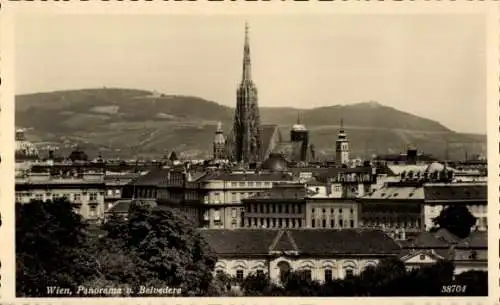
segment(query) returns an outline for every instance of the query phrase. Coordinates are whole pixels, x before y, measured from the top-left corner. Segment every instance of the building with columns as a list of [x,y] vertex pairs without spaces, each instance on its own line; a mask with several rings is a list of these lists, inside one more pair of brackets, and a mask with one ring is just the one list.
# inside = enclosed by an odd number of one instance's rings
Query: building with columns
[[267,274],[272,281],[279,283],[281,275],[291,271],[302,271],[312,279],[324,282],[360,274],[366,267],[378,264],[381,259],[398,256],[400,252],[400,247],[396,242],[381,231],[373,230],[346,230],[272,229],[268,230],[252,229],[222,230],[203,230],[199,231],[219,258],[214,269],[216,274],[224,272],[241,280],[252,273],[260,273]]
[[203,227],[212,228],[222,228],[233,229],[243,227],[243,213],[245,208],[242,202],[246,199],[251,197],[261,192],[271,189],[275,185],[282,182],[292,181],[293,177],[289,174],[280,172],[259,172],[244,171],[240,172],[216,172],[210,173],[198,180],[200,191],[204,194],[202,199],[203,209]]

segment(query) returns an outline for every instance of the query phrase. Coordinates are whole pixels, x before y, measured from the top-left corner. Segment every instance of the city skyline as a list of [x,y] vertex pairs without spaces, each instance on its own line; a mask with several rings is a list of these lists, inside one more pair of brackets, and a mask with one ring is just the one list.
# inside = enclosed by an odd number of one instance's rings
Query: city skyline
[[[210,17],[171,16],[167,19],[154,16],[52,16],[48,19],[23,17],[16,27],[16,80],[18,94],[99,87],[139,88],[169,94],[198,96],[234,108],[236,101],[235,90],[241,74],[241,57],[243,53],[243,33],[245,19],[250,23],[250,42],[252,46],[253,77],[259,90],[259,107],[279,107],[310,108],[370,101],[374,100],[384,105],[437,121],[451,129],[460,132],[486,133],[485,39],[484,22],[480,17],[463,15],[455,16],[438,15],[434,16],[337,16],[333,18],[321,16],[305,17],[222,16]],[[77,26],[80,34],[70,38],[65,33],[65,27],[73,29]],[[160,34],[147,28],[164,27]],[[332,30],[325,33],[317,30],[326,27]],[[61,22],[69,22],[72,26],[61,27]],[[50,34],[37,37],[40,31]],[[208,26],[199,28],[200,21]],[[351,30],[347,36],[345,26]]]

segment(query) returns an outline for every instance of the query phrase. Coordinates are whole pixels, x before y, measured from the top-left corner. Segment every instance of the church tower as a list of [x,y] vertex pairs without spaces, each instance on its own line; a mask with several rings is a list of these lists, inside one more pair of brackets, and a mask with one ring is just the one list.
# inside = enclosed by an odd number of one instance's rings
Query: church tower
[[222,124],[221,122],[218,122],[217,129],[215,133],[215,135],[213,143],[213,154],[214,160],[220,160],[225,159],[227,158],[226,153],[226,140],[223,133]]
[[251,63],[249,39],[248,24],[245,24],[245,35],[242,78],[237,93],[237,102],[234,119],[233,134],[234,132],[234,157],[235,161],[246,163],[257,162],[261,161],[262,157],[262,145],[260,119],[258,104],[258,98],[257,89],[251,78]]
[[343,120],[341,117],[340,128],[336,142],[336,156],[335,161],[338,166],[346,165],[349,161],[349,143],[347,139],[347,135],[344,130],[343,124]]
[[305,126],[305,125],[301,123],[300,116],[300,114],[298,114],[297,119],[297,123],[293,125],[292,129],[290,132],[290,139],[292,143],[298,143],[300,146],[300,151],[299,160],[295,160],[298,161],[307,162],[307,156],[309,144],[309,132]]

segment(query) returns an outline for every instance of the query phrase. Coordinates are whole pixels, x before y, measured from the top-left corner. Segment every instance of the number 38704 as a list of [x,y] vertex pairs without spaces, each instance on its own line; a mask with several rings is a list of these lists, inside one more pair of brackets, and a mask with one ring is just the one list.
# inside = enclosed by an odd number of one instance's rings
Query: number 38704
[[441,293],[465,293],[467,285],[443,285],[441,291]]

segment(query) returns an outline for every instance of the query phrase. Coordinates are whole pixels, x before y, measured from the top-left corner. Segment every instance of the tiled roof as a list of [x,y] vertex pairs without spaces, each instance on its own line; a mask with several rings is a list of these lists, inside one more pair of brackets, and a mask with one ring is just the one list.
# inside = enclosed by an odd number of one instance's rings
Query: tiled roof
[[487,201],[487,184],[472,183],[468,184],[456,183],[458,184],[439,184],[425,185],[424,189],[426,202],[441,201],[482,200]]
[[134,180],[129,183],[135,185],[140,186],[148,186],[157,185],[167,177],[169,170],[167,169],[157,168],[150,171],[146,174],[138,177]]
[[382,231],[374,230],[348,229],[341,230],[323,229],[287,229],[284,233],[280,230],[266,229],[236,229],[234,230],[201,230],[202,235],[204,236],[209,244],[217,254],[234,255],[250,254],[257,255],[267,255],[271,251],[288,251],[292,250],[307,255],[339,255],[343,254],[352,255],[397,255],[400,251],[399,245]]
[[156,200],[152,199],[127,199],[125,200],[119,200],[115,202],[115,204],[105,213],[128,213],[130,207],[133,203],[136,204],[153,206],[153,207],[157,206],[157,204]]
[[396,175],[400,175],[403,172],[407,172],[407,173],[411,171],[414,173],[422,173],[422,174],[427,170],[428,166],[428,165],[424,164],[426,165],[390,165],[386,166]]
[[112,213],[110,214],[117,213],[128,213],[132,200],[119,200],[105,213]]
[[275,238],[278,231],[274,230],[252,229],[220,230],[218,229],[202,229],[200,232],[204,238],[217,254],[263,254],[268,254],[269,248]]
[[[394,161],[401,162],[406,162],[407,160],[407,154],[388,154],[386,155],[377,156],[374,160]],[[419,154],[416,156],[416,160],[422,162],[430,162],[438,160],[432,156],[424,154]]]
[[282,141],[282,138],[281,133],[277,125],[261,125],[261,131],[262,149],[263,153],[270,153],[273,149],[273,142],[275,139],[279,142],[278,143]]
[[269,250],[272,251],[286,252],[289,251],[298,251],[298,248],[290,232],[291,231],[280,231],[281,234],[278,234],[276,242],[272,245],[271,246]]
[[436,232],[423,232],[418,235],[412,242],[404,246],[405,248],[409,248],[446,249],[453,245],[457,248],[487,248],[487,232],[474,231],[470,233],[468,237],[461,239],[445,229],[440,229]]
[[265,199],[303,199],[307,196],[316,194],[303,186],[305,185],[276,185],[271,189],[257,193],[249,199],[254,199],[258,200]]
[[391,187],[385,186],[376,190],[365,195],[360,199],[383,199],[398,200],[402,199],[415,200],[424,200],[424,192],[423,187]]
[[488,246],[487,232],[473,231],[467,238],[463,239],[457,243],[456,247],[459,248],[470,248],[468,247],[477,248],[487,248]]
[[254,172],[246,173],[240,173],[218,172],[214,172],[205,176],[199,180],[201,182],[213,180],[232,181],[290,181],[294,178],[292,176],[286,173],[271,172],[267,172],[253,173]]
[[[262,152],[264,154],[269,153],[275,148],[273,147],[275,140],[279,143],[282,139],[280,131],[277,125],[261,125],[261,130]],[[233,150],[234,140],[234,134],[232,129],[228,134],[226,140],[227,145],[229,149]],[[268,156],[263,156],[266,157]]]
[[412,248],[424,248],[428,249],[433,248],[433,249],[438,248],[449,248],[450,244],[443,238],[441,238],[437,237],[435,233],[429,232],[422,232],[409,244],[405,247]]
[[272,153],[277,153],[281,155],[286,159],[289,161],[299,161],[300,159],[302,146],[302,142],[300,141],[296,141],[298,142],[281,142],[273,149]]

